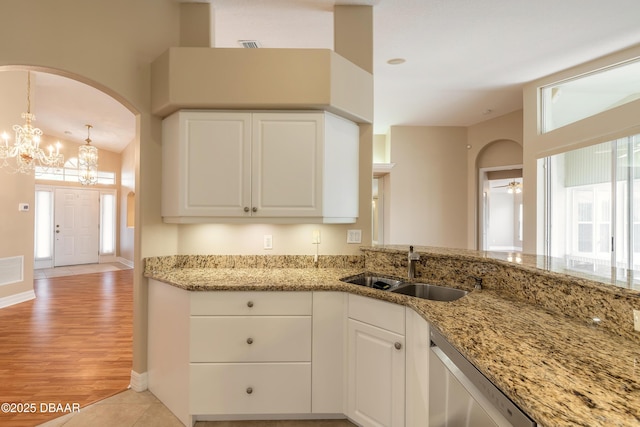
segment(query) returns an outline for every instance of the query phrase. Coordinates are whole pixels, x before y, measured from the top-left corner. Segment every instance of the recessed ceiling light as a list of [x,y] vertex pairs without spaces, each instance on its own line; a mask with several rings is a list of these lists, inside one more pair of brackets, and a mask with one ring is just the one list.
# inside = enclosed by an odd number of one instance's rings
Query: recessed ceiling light
[[486,109],[481,113],[484,115],[489,115],[494,112],[493,111],[492,109]]
[[387,63],[391,65],[397,65],[402,64],[407,61],[403,58],[394,58],[387,61]]

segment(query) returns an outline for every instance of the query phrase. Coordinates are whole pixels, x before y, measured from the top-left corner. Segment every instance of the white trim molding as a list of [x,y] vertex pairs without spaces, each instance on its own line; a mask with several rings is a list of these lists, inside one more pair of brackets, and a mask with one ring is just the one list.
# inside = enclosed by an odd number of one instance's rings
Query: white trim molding
[[131,373],[130,385],[131,389],[137,392],[141,392],[148,389],[148,373],[146,372],[142,373],[138,373],[132,370]]
[[131,268],[134,268],[134,262],[125,258],[121,257],[117,257],[117,262],[119,262]]
[[0,298],[0,309],[13,305],[28,301],[36,298],[34,290],[27,291],[5,297]]

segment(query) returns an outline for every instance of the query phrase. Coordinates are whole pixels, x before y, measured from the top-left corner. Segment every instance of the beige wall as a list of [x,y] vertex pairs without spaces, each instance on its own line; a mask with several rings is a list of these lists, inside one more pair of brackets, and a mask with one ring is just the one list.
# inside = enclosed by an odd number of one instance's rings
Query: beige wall
[[466,246],[467,230],[467,199],[466,195],[467,179],[467,129],[460,127],[414,127],[394,126],[390,128],[389,138],[391,149],[390,161],[395,165],[390,175],[388,192],[385,196],[390,201],[389,235],[385,237],[385,244],[410,244],[462,248]]
[[[131,142],[121,153],[121,172],[119,200],[120,211],[119,246],[119,256],[125,260],[133,263],[134,259],[134,228],[127,227],[127,217],[129,206],[128,193],[135,193],[135,173],[137,161],[135,157],[136,149],[135,142]],[[133,208],[135,212],[135,199]]]
[[[471,249],[477,249],[479,189],[479,167],[508,166],[523,163],[522,152],[513,148],[510,142],[514,142],[523,147],[523,111],[519,110],[508,114],[470,126],[468,132],[467,167],[467,237],[466,248]],[[523,180],[529,192],[531,188],[528,181]],[[491,149],[491,148],[510,147],[505,150]],[[524,229],[528,225],[525,220]],[[478,164],[480,159],[482,164]]]
[[[138,116],[137,122],[139,139],[135,142],[140,161],[140,168],[136,170],[136,194],[142,195],[138,198],[137,223],[143,225],[135,229],[136,251],[134,257],[136,264],[134,283],[134,371],[141,372],[146,371],[146,284],[141,275],[141,259],[146,256],[174,254],[178,242],[172,227],[162,223],[159,216],[160,196],[159,192],[161,153],[161,122],[150,115],[150,63],[169,47],[178,45],[180,16],[178,3],[172,0],[153,0],[89,2],[82,0],[67,0],[63,2],[43,2],[35,0],[4,0],[2,6],[4,21],[0,29],[0,39],[3,43],[0,53],[0,71],[6,71],[8,66],[33,66],[42,71],[55,72],[98,88],[120,101]],[[22,253],[27,261],[24,288],[32,288],[33,240],[33,218],[17,217],[17,222],[24,225],[18,231],[2,230],[2,257],[9,251]],[[16,212],[9,207],[19,198],[12,194],[6,195],[2,192],[9,204],[0,203],[0,217],[14,218]],[[18,189],[19,194],[28,194],[33,198],[34,183]],[[18,111],[0,115],[1,119],[19,117],[21,105],[17,105]],[[23,83],[21,78],[16,96],[22,99]],[[24,22],[33,23],[25,33]]]
[[[202,243],[193,232],[193,228],[163,224],[160,217],[161,147],[161,120],[151,114],[151,63],[169,48],[180,46],[180,4],[173,0],[148,0],[104,2],[87,2],[83,0],[67,0],[63,3],[32,0],[3,0],[2,8],[5,21],[0,28],[0,39],[5,41],[0,52],[0,72],[15,66],[21,67],[30,66],[41,71],[57,73],[98,88],[121,102],[136,115],[136,140],[132,142],[134,162],[133,179],[136,197],[136,224],[133,243],[135,268],[134,281],[134,372],[146,372],[147,285],[141,270],[143,257],[201,251],[237,251],[261,253],[262,231],[253,226],[237,227],[226,234],[227,242]],[[2,191],[0,209],[3,218],[11,218],[12,229],[1,229],[0,257],[22,253],[25,257],[25,281],[19,290],[32,288],[33,246],[33,214],[17,215],[17,209],[10,208],[19,200],[33,203],[34,183],[9,177],[6,187],[18,189],[15,193]],[[356,253],[356,245],[346,245],[346,228],[362,228],[364,245],[370,242],[371,160],[372,125],[361,125],[361,178],[365,184],[360,195],[360,220],[353,226],[321,226],[323,244],[318,248],[321,253]],[[286,253],[307,253],[310,240],[310,230],[291,226],[273,227],[274,249]],[[0,106],[1,119],[19,117],[22,107]],[[24,92],[22,80],[17,84],[10,84],[3,96],[15,89],[18,99]],[[130,151],[125,151],[125,164],[122,170],[131,173]],[[206,233],[218,235],[216,226],[201,226]],[[37,23],[24,32],[23,22]],[[240,241],[249,242],[249,249],[239,245]],[[257,248],[253,242],[256,235],[259,241]],[[17,196],[28,195],[29,201]]]
[[[0,169],[0,258],[19,256],[24,256],[23,273],[24,282],[0,286],[0,298],[6,297],[24,292],[29,292],[33,290],[33,262],[34,214],[32,209],[28,212],[18,212],[18,203],[29,203],[33,208],[35,197],[35,180],[32,175],[10,174],[4,169]],[[4,130],[13,138],[12,125],[17,124],[22,124],[21,114],[26,110],[25,91],[26,83],[25,74],[16,72],[7,75],[7,79],[0,80],[0,91],[3,100],[0,104],[0,135]],[[6,100],[21,100],[21,102],[6,102]]]

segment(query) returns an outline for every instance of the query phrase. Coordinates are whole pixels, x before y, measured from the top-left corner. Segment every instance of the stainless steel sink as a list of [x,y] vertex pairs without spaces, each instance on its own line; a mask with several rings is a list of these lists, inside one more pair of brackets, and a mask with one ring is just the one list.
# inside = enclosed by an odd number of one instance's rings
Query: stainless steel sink
[[460,289],[436,285],[420,283],[402,283],[400,286],[390,289],[390,292],[402,294],[424,299],[436,301],[454,301],[468,294],[468,291]]
[[365,273],[355,276],[349,277],[341,279],[341,281],[371,288],[383,290],[388,290],[399,286],[404,282],[401,280],[395,279],[369,273]]

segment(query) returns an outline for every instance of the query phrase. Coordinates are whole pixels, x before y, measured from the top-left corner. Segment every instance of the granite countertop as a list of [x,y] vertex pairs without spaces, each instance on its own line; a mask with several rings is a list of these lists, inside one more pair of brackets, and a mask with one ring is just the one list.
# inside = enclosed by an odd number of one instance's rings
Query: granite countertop
[[429,301],[341,282],[341,278],[361,273],[363,269],[353,268],[176,268],[145,272],[145,276],[191,291],[239,290],[246,291],[342,291],[402,304],[412,308],[437,329],[482,372],[541,426],[551,427],[570,426],[640,426],[640,349],[636,343],[608,332],[592,324],[557,315],[533,305],[506,298],[494,290],[486,289],[471,292],[465,297],[453,302]]

